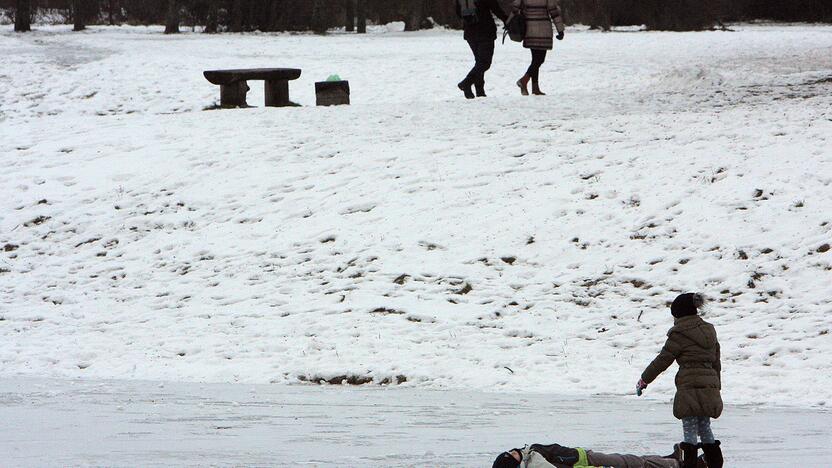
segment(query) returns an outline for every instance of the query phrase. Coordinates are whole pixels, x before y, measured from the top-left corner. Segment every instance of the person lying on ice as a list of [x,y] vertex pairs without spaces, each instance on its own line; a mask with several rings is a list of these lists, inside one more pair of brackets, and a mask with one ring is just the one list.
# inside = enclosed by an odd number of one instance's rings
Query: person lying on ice
[[641,456],[625,454],[607,454],[579,448],[564,447],[557,444],[547,445],[533,444],[522,449],[516,448],[500,454],[493,463],[492,468],[590,468],[594,467],[601,468],[609,467],[618,468],[680,468],[680,453],[677,447],[673,455],[665,456]]

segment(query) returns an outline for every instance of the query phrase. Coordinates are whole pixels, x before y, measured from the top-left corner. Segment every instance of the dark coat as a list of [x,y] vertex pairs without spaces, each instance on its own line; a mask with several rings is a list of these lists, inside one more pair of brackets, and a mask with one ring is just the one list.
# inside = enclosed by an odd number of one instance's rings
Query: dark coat
[[[507,20],[508,16],[499,5],[498,0],[476,0],[478,21],[473,24],[464,23],[464,39],[471,42],[486,41],[495,41],[497,38],[497,28],[494,20],[492,14],[495,15],[504,22]],[[458,2],[456,2],[456,13],[461,18],[462,16]]]
[[621,468],[678,468],[679,464],[675,459],[669,459],[658,456],[641,456],[625,454],[607,454],[579,448],[564,447],[557,444],[547,445],[534,444],[518,450],[522,455],[521,467],[530,468],[585,468],[607,466]]
[[641,377],[645,383],[650,384],[675,361],[680,365],[675,380],[677,390],[674,400],[674,416],[679,419],[690,417],[704,417],[719,418],[723,409],[723,402],[721,396],[721,374],[720,347],[714,326],[697,316],[688,316],[675,319],[675,323],[668,333],[668,338],[660,353],[646,369]]

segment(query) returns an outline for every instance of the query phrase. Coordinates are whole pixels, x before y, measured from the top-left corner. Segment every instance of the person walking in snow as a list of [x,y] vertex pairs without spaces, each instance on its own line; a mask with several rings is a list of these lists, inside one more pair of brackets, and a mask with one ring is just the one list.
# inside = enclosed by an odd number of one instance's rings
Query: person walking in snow
[[[722,412],[720,347],[714,326],[701,318],[698,314],[705,301],[701,294],[687,293],[678,296],[671,305],[671,313],[674,318],[674,325],[667,334],[667,339],[661,351],[643,373],[636,386],[638,395],[676,360],[679,367],[675,380],[676,390],[673,407],[674,417],[682,420],[684,440],[680,445],[683,452],[682,468],[693,468],[697,466],[697,453],[700,446],[703,450],[705,459],[709,468],[722,468],[723,460],[720,441],[715,440],[711,427],[711,418],[719,418]],[[697,444],[697,434],[702,443]]]
[[464,30],[464,38],[468,43],[474,56],[475,64],[466,77],[458,84],[458,88],[462,91],[467,99],[473,99],[475,96],[471,89],[474,85],[477,97],[486,97],[484,75],[490,68],[492,63],[497,32],[496,24],[492,15],[495,15],[505,23],[507,16],[496,0],[456,0],[456,13],[463,20]]
[[514,0],[513,7],[513,14],[525,16],[526,26],[526,31],[523,43],[524,47],[531,50],[531,64],[525,74],[517,81],[517,85],[520,89],[522,95],[528,96],[528,82],[532,81],[532,94],[537,95],[546,95],[541,90],[539,84],[539,71],[546,58],[547,51],[553,49],[553,36],[552,21],[558,31],[557,40],[563,40],[565,33],[565,29],[559,4],[559,0]]
[[564,447],[557,444],[546,445],[535,444],[521,448],[516,448],[500,454],[492,464],[492,468],[562,468],[567,467],[582,468],[603,467],[626,468],[680,468],[679,453],[675,449],[674,454],[662,457],[657,455],[647,456],[642,456],[626,454],[607,454],[581,448]]

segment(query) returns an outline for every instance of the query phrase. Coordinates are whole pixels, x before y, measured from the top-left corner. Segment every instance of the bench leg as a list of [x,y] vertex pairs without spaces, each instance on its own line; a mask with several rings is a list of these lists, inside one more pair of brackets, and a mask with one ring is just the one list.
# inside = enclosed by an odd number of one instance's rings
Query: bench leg
[[289,85],[288,80],[265,80],[265,106],[272,107],[283,107],[292,105],[289,98]]
[[226,85],[221,85],[221,107],[224,108],[248,107],[246,100],[246,96],[249,89],[246,81],[240,81]]

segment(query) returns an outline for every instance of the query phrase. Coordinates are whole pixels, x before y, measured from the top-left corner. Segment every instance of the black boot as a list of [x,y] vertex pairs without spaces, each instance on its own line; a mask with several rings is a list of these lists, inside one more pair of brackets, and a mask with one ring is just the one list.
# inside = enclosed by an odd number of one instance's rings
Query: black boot
[[684,442],[679,444],[682,451],[682,455],[681,468],[696,468],[697,463],[698,444],[691,444]]
[[484,81],[479,81],[474,84],[476,92],[476,97],[487,97],[484,87],[485,85]]
[[473,84],[469,78],[467,78],[458,84],[458,88],[463,91],[466,99],[474,99],[475,96],[471,89],[472,85]]
[[723,468],[723,457],[722,452],[720,447],[721,443],[718,439],[714,443],[710,444],[702,444],[703,452],[709,468]]

